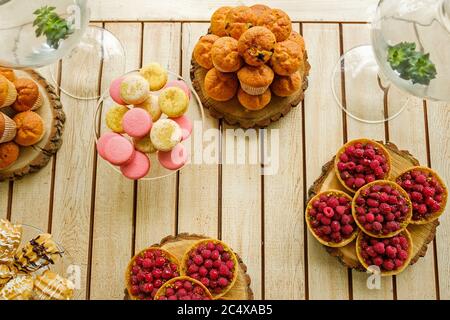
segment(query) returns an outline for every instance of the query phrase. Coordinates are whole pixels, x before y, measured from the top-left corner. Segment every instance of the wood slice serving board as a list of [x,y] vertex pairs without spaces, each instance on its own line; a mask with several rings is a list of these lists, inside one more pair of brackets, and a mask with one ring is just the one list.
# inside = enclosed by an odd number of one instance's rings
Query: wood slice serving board
[[[193,244],[199,240],[209,238],[201,235],[182,233],[176,236],[170,236],[163,238],[159,244],[155,244],[151,247],[160,247],[170,252],[180,261],[181,261],[184,254]],[[234,287],[224,296],[219,299],[223,300],[253,300],[254,296],[250,287],[251,279],[247,273],[247,267],[237,253],[236,256],[239,262],[238,269],[238,276]],[[125,299],[128,299],[127,291],[125,288]]]
[[[16,78],[29,78],[35,81],[39,88],[43,101],[43,105],[36,111],[42,118],[44,122],[45,134],[42,140],[34,146],[20,148],[20,155],[18,160],[12,165],[4,170],[0,170],[0,181],[9,180],[16,180],[30,173],[36,172],[47,165],[53,154],[55,154],[60,147],[62,142],[62,134],[65,121],[65,117],[59,97],[56,93],[55,88],[46,81],[40,74],[33,70],[15,70]],[[12,118],[15,113],[13,109],[9,108],[2,108],[0,112],[3,112]]]
[[217,119],[224,119],[228,124],[238,126],[246,129],[255,127],[256,128],[269,126],[267,125],[278,120],[283,116],[290,112],[290,110],[298,105],[304,98],[304,92],[308,86],[308,80],[305,76],[302,89],[292,96],[284,98],[272,94],[272,99],[268,106],[260,110],[250,111],[244,108],[239,102],[236,96],[231,100],[226,102],[219,102],[212,99],[207,95],[204,86],[205,77],[208,71],[197,64],[193,57],[191,60],[191,69],[190,74],[193,87],[197,93],[204,107],[209,108],[210,115]]
[[[435,221],[424,225],[409,225],[407,228],[411,235],[413,243],[413,257],[410,264],[416,263],[420,257],[424,257],[426,253],[428,245],[434,238],[439,221]],[[321,192],[331,189],[341,190],[347,193],[348,192],[340,183],[334,171],[334,157],[330,161],[323,166],[321,175],[310,188],[308,192],[309,199]],[[392,143],[383,144],[390,154],[392,159],[392,170],[390,178],[392,180],[402,172],[414,166],[419,166],[419,161],[412,156],[408,151],[400,150]],[[352,243],[340,248],[336,248],[326,247],[326,250],[333,256],[337,257],[345,266],[361,271],[365,271],[364,267],[360,264],[356,255],[356,246],[355,248],[356,239]]]

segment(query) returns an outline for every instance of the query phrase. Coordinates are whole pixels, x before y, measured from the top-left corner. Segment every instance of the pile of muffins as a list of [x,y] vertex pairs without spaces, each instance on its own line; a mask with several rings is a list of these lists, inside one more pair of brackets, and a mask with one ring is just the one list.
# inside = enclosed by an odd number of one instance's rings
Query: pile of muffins
[[73,297],[74,287],[73,283],[47,268],[62,256],[63,252],[61,252],[50,234],[40,234],[35,238],[26,243],[23,247],[19,248],[22,240],[22,226],[13,224],[6,220],[0,219],[0,300],[69,300]]
[[207,95],[213,100],[222,102],[229,101],[237,95],[240,104],[248,110],[261,110],[269,104],[272,98],[272,93],[280,97],[287,97],[295,94],[302,89],[304,78],[308,75],[310,67],[307,58],[304,40],[301,35],[292,30],[292,24],[288,15],[280,9],[272,9],[264,5],[255,5],[251,7],[244,6],[219,8],[212,16],[211,21],[210,34],[201,37],[194,50],[193,56],[198,65],[208,70],[204,81],[204,87]]
[[97,143],[97,151],[101,157],[115,166],[119,167],[124,176],[133,180],[138,180],[148,175],[151,169],[150,154],[157,153],[159,163],[168,170],[177,170],[184,166],[188,159],[188,153],[185,147],[181,142],[188,139],[192,131],[193,125],[186,113],[190,104],[191,92],[187,84],[181,80],[168,81],[168,72],[157,63],[150,63],[136,72],[117,79],[112,82],[110,88],[110,95],[116,104],[108,108],[105,117],[106,125],[112,131],[102,134]]
[[45,131],[43,120],[35,111],[41,107],[43,103],[43,99],[38,86],[33,80],[26,78],[17,78],[13,70],[0,67],[0,170],[6,169],[15,163],[19,157],[21,147],[29,147],[35,145],[43,138]]

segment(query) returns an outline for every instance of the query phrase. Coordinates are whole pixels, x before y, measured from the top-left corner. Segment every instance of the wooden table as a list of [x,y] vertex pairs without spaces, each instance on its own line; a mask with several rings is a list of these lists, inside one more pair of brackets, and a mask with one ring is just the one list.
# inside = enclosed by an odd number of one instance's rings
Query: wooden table
[[[75,100],[63,94],[62,99],[67,117],[63,146],[47,167],[38,173],[16,182],[0,184],[0,206],[2,215],[14,221],[33,225],[52,232],[72,254],[82,268],[82,297],[89,299],[123,299],[123,275],[126,265],[133,253],[160,240],[164,236],[181,232],[199,233],[223,239],[237,251],[248,265],[255,297],[262,299],[450,299],[450,259],[448,247],[450,236],[449,211],[442,217],[435,241],[430,245],[426,257],[400,275],[383,279],[381,290],[368,290],[366,286],[367,275],[345,269],[320,246],[306,230],[303,217],[307,189],[320,174],[321,167],[345,140],[363,136],[394,142],[401,148],[410,150],[424,164],[428,164],[450,182],[450,109],[448,105],[420,101],[388,124],[368,125],[357,122],[342,114],[333,99],[330,87],[330,74],[341,53],[357,45],[369,42],[368,20],[376,4],[375,0],[285,0],[281,1],[260,1],[286,10],[295,22],[293,27],[304,35],[312,67],[309,86],[304,103],[270,128],[280,128],[280,169],[277,175],[260,176],[260,165],[191,165],[172,177],[157,181],[133,183],[117,174],[102,160],[97,158],[92,131],[96,102]],[[138,0],[122,1],[92,0],[92,22],[109,30],[121,40],[127,51],[127,69],[132,69],[151,61],[158,61],[171,70],[189,78],[191,53],[198,38],[208,30],[208,18],[217,7],[228,4],[249,4],[253,1],[200,1],[194,0],[160,1]],[[87,63],[80,66],[66,66],[63,62],[60,82],[90,81],[97,91],[106,87],[97,77],[100,65]],[[361,95],[373,95],[374,100],[383,105],[382,93],[370,92],[361,83],[345,89],[346,99],[360,99]],[[205,127],[224,130],[229,126],[208,116]],[[81,67],[92,69],[91,79],[78,79],[76,70]],[[216,157],[224,157],[226,150],[222,150]],[[223,137],[215,142],[223,147]]]

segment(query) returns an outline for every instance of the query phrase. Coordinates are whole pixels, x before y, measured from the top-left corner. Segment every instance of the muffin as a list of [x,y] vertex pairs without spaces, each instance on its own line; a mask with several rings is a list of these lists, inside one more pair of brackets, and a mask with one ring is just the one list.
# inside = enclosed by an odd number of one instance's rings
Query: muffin
[[274,73],[272,69],[266,65],[261,65],[263,66],[257,67],[247,66],[241,69],[237,74],[242,88],[247,94],[254,95],[260,95],[264,93],[269,87],[273,81],[274,77]]
[[42,118],[36,113],[32,111],[28,111],[19,113],[12,119],[15,121],[17,128],[17,133],[14,141],[21,146],[30,146],[35,144],[39,142],[43,137],[45,132],[44,128],[44,124]]
[[271,64],[274,72],[279,75],[283,76],[287,76],[292,74],[302,69],[303,72],[305,72],[305,66],[304,59],[301,48],[299,44],[291,40],[285,40],[287,41],[280,42],[275,45],[275,50],[271,59]]
[[238,81],[235,73],[222,73],[213,67],[206,75],[204,84],[206,93],[211,99],[218,101],[224,102],[232,99],[236,94],[238,87]]
[[12,107],[15,111],[20,112],[31,110],[36,110],[42,106],[42,98],[37,84],[33,81],[29,79],[25,78],[18,78],[14,83],[17,93],[17,98]]
[[242,56],[247,64],[254,66],[260,66],[266,63],[271,59],[276,41],[275,35],[271,31],[264,27],[253,27],[244,33],[240,38],[238,44],[238,48],[239,52]]
[[0,170],[6,169],[7,168],[17,161],[20,151],[19,146],[15,143],[11,141],[4,143],[0,144]]
[[239,6],[231,9],[228,13],[225,20],[225,29],[228,35],[238,40],[244,32],[256,25],[257,18],[254,13],[249,7],[243,6]]
[[238,48],[238,41],[231,37],[222,37],[216,41],[212,47],[211,54],[212,60],[215,68],[221,72],[227,73],[228,72],[236,72],[242,67],[243,63],[242,57],[239,55]]
[[152,118],[152,121],[155,122],[161,117],[162,113],[162,112],[159,106],[158,100],[158,96],[154,95],[151,95],[142,103],[134,106],[137,108],[142,108],[148,112]]
[[195,61],[202,67],[209,70],[213,68],[213,64],[211,54],[211,50],[213,45],[219,38],[218,36],[210,34],[202,36],[195,46],[193,53]]
[[227,15],[231,9],[231,7],[225,6],[227,7],[222,7],[216,10],[213,14],[211,18],[211,21],[210,32],[215,35],[219,37],[223,37],[227,36],[227,33],[225,29],[225,20]]
[[122,125],[122,121],[124,116],[129,110],[130,109],[125,106],[121,105],[113,105],[107,112],[105,118],[107,127],[110,129],[114,132],[119,133],[124,133],[124,130]]
[[262,109],[268,105],[270,103],[271,99],[271,93],[270,89],[267,89],[263,94],[259,95],[250,95],[246,93],[241,87],[238,92],[238,99],[242,106],[243,106],[247,109],[253,111]]
[[302,54],[303,52],[305,55],[306,50],[304,38],[297,32],[296,31],[292,31],[291,34],[288,39],[289,40],[293,41],[299,44],[302,50]]
[[276,76],[271,86],[271,89],[274,94],[280,97],[286,97],[290,96],[294,94],[300,90],[302,86],[303,80],[300,72],[296,72],[289,76]]
[[0,143],[8,142],[13,140],[15,137],[17,129],[15,122],[5,114],[0,112]]
[[14,70],[8,68],[0,67],[0,75],[2,75],[7,78],[10,82],[14,82],[16,80],[16,76],[15,75]]
[[271,10],[271,8],[265,5],[261,4],[257,4],[250,7],[250,8],[253,12],[256,17],[260,17],[261,16],[266,12],[270,10]]
[[168,78],[168,72],[160,64],[153,62],[141,68],[139,72],[149,83],[149,89],[152,91],[157,91],[161,89],[166,85]]
[[263,26],[269,29],[276,36],[277,42],[281,42],[287,40],[291,34],[292,30],[292,24],[290,19],[288,15],[283,11],[279,9],[270,9],[265,12],[258,18],[257,25],[259,26]]
[[158,102],[160,107],[161,111],[169,117],[177,117],[181,116],[186,113],[189,107],[189,99],[183,90],[177,87],[171,87],[163,90],[159,96]]
[[2,75],[0,75],[0,108],[6,107],[12,105],[15,101],[17,97],[17,92],[14,86],[14,84],[5,77]]
[[148,81],[143,76],[136,74],[132,74],[125,77],[122,81],[120,85],[120,96],[123,101],[128,104],[139,104],[144,102],[148,98],[150,91],[150,86]]

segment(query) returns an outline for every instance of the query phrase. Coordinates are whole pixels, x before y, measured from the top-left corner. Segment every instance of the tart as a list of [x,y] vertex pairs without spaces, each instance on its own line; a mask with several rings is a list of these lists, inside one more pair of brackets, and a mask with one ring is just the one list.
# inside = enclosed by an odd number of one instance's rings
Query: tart
[[407,227],[411,220],[412,214],[412,204],[406,191],[402,189],[399,185],[393,182],[385,180],[375,181],[366,185],[357,191],[353,199],[352,206],[352,213],[356,222],[363,232],[375,238],[388,238],[398,234]]
[[179,276],[179,263],[176,257],[166,250],[154,247],[151,247],[143,250],[133,257],[126,270],[125,279],[126,284],[129,295],[132,300],[153,300],[158,290],[166,281]]
[[237,277],[237,268],[238,262],[235,254],[226,244],[219,240],[211,239],[203,239],[194,244],[187,250],[182,259],[181,266],[181,274],[195,279],[201,282],[211,293],[214,299],[218,299],[225,295],[235,284]]
[[429,168],[425,167],[413,167],[402,173],[396,178],[396,182],[408,193],[412,203],[413,211],[411,223],[414,224],[425,224],[436,220],[444,212],[447,202],[448,194],[448,190],[445,184],[438,174]]
[[212,296],[209,290],[199,281],[189,277],[184,276],[180,276],[172,279],[166,282],[157,292],[155,296],[155,300],[212,300]]
[[381,144],[369,139],[362,138],[350,141],[340,148],[336,155],[334,166],[335,172],[342,185],[349,191],[353,193],[363,186],[376,180],[389,179],[389,175],[391,170],[391,158],[387,150]]
[[412,258],[413,244],[410,233],[405,229],[398,235],[388,238],[382,239],[370,237],[362,232],[359,233],[356,244],[356,251],[358,259],[364,268],[372,272],[379,271],[374,267],[378,267],[381,276],[392,276],[400,273],[409,265]]
[[336,190],[329,190],[318,194],[311,199],[308,204],[305,213],[305,217],[308,228],[315,238],[322,244],[329,247],[342,247],[353,241],[357,237],[358,230],[351,212],[352,198],[344,192]]

